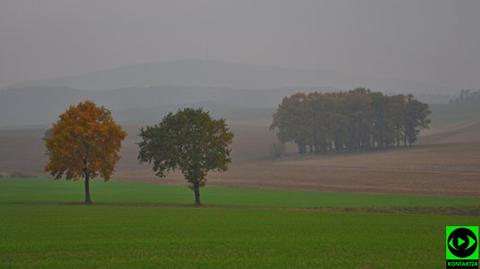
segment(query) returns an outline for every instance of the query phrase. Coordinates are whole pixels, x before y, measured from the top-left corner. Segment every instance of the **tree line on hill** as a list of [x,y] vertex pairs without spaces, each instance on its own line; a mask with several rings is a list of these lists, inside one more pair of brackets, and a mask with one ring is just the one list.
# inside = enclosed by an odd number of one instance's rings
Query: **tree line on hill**
[[273,121],[270,128],[276,130],[276,134],[281,143],[294,142],[298,147],[299,153],[303,154],[307,152],[322,153],[334,151],[339,152],[357,151],[387,148],[411,145],[417,141],[420,130],[429,127],[430,121],[428,117],[430,113],[429,106],[417,100],[411,95],[399,95],[387,96],[380,92],[374,92],[364,88],[359,88],[346,92],[322,93],[317,91],[307,94],[300,92],[284,98],[273,116]]
[[478,90],[470,90],[466,89],[468,90],[461,90],[460,95],[450,100],[450,104],[480,104],[480,89]]

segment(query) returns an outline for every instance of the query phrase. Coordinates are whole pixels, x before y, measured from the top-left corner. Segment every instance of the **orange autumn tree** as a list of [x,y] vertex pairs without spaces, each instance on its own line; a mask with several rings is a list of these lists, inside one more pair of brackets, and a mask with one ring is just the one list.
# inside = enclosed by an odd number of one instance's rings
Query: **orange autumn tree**
[[64,177],[69,180],[73,180],[84,179],[85,193],[85,203],[90,204],[92,203],[89,186],[89,180],[98,176],[102,177],[105,181],[109,180],[114,170],[114,166],[120,158],[119,153],[122,142],[126,136],[125,132],[119,125],[115,123],[109,110],[103,107],[98,107],[93,101],[84,101],[75,106],[71,106],[67,111],[60,115],[58,120],[47,134],[45,142],[49,159],[45,169],[48,172],[57,179]]

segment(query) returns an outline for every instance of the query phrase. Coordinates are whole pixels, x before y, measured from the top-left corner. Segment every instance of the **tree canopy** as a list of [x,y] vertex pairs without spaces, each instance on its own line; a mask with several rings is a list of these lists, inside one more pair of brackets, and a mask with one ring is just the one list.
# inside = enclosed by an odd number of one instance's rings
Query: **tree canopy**
[[209,171],[225,171],[229,162],[231,162],[229,144],[232,142],[233,136],[223,119],[216,120],[211,118],[208,112],[205,112],[201,109],[186,108],[174,114],[169,112],[158,125],[143,127],[140,132],[141,142],[138,144],[140,149],[138,159],[142,162],[146,162],[153,165],[153,169],[158,177],[165,177],[166,172],[179,169],[189,183],[195,194],[195,206],[201,206],[199,188],[205,185],[206,181],[206,176]]
[[110,111],[103,107],[98,107],[91,101],[86,101],[73,106],[59,116],[58,120],[46,134],[45,142],[49,159],[45,169],[48,172],[57,179],[64,178],[77,180],[84,177],[85,185],[85,203],[91,203],[89,188],[89,179],[99,176],[105,180],[109,180],[114,170],[115,165],[120,158],[119,151],[126,134],[123,130],[113,119]]
[[292,142],[296,144],[300,153],[309,151],[318,153],[332,151],[352,151],[391,147],[403,145],[410,145],[416,142],[420,131],[429,126],[430,121],[427,117],[430,113],[428,105],[420,102],[411,95],[399,95],[387,96],[379,92],[375,92],[362,88],[358,88],[347,92],[327,93],[313,92],[308,94],[298,93],[284,98],[273,116],[273,121],[270,128],[276,131],[277,136],[281,142]]

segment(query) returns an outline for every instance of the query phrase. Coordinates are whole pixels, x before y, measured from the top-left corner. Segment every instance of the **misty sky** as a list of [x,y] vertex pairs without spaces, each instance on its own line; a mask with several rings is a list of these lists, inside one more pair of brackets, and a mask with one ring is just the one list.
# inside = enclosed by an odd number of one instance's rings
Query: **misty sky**
[[266,65],[305,68],[329,69],[347,73],[424,82],[455,88],[480,88],[480,0],[376,0],[341,1],[263,0],[211,0],[172,1],[78,0],[0,0],[0,85],[5,86],[13,82],[76,74],[137,63],[163,61],[190,58],[219,60]]

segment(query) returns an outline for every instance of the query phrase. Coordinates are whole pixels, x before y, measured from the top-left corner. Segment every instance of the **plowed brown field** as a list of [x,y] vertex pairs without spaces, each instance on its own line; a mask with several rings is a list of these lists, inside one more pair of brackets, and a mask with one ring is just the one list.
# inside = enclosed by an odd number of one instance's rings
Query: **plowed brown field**
[[[295,154],[289,154],[280,159],[273,160],[268,158],[268,148],[274,139],[264,126],[235,125],[232,128],[236,135],[233,150],[234,161],[227,172],[209,174],[209,185],[304,189],[309,190],[388,193],[402,193],[436,195],[475,196],[480,198],[480,123],[465,127],[422,137],[421,144],[414,147],[362,153],[338,154],[319,156],[299,156]],[[33,174],[40,174],[46,159],[41,138],[44,130],[1,130],[0,135],[0,171],[10,172],[17,171]],[[133,180],[152,181],[169,184],[184,184],[181,175],[171,174],[165,179],[157,179],[147,166],[138,164],[136,160],[136,128],[128,128],[130,135],[122,151],[123,158],[117,167],[116,180]]]

